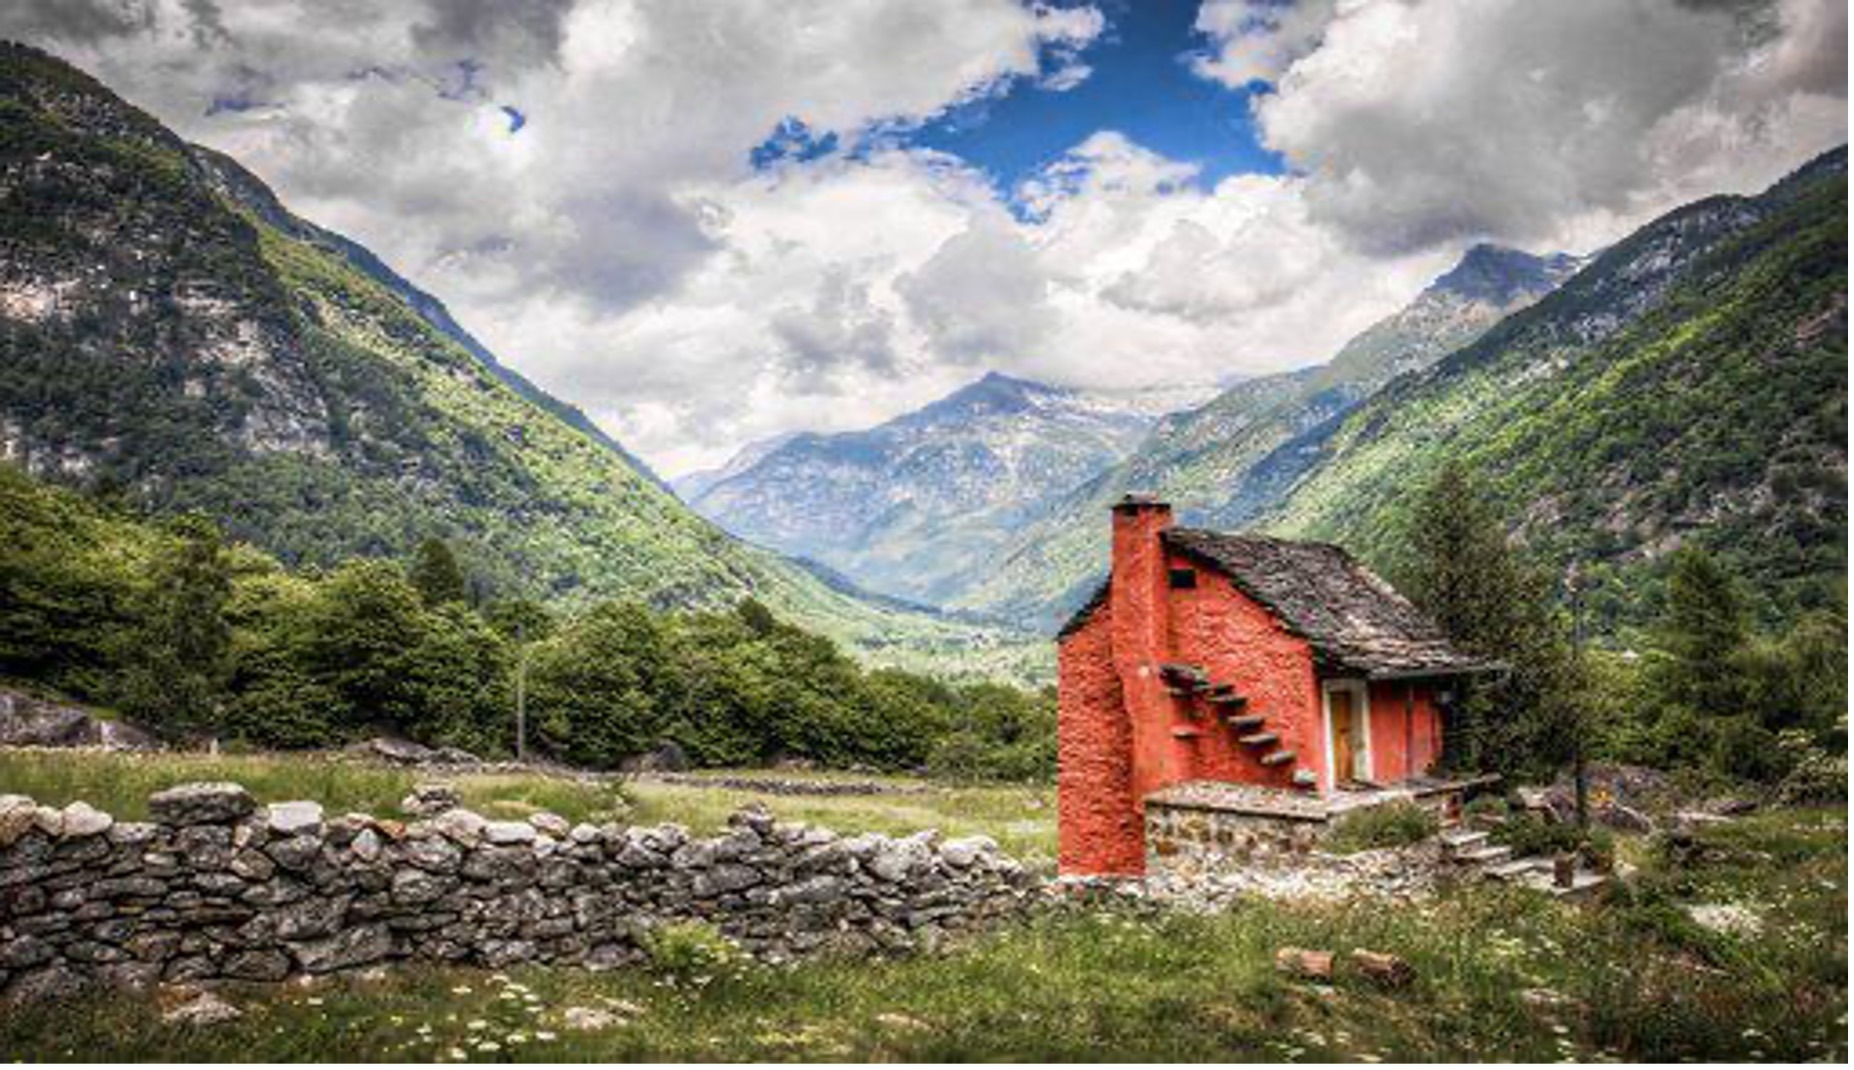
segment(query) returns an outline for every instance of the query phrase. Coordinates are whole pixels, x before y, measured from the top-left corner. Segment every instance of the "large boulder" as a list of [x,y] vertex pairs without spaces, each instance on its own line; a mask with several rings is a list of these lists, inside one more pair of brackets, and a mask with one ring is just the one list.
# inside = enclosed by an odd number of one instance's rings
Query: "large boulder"
[[256,802],[244,787],[233,782],[182,784],[157,793],[149,797],[149,815],[160,824],[179,826],[233,823],[255,811]]
[[150,749],[158,746],[158,741],[149,733],[123,722],[99,719],[84,709],[43,700],[12,691],[0,690],[0,746],[69,747],[100,746],[113,749]]

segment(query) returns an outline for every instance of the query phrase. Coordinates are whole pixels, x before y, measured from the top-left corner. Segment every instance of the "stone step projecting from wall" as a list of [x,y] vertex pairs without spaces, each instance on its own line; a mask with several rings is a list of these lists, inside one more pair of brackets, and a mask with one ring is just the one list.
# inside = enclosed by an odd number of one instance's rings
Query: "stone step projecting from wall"
[[778,959],[824,950],[869,951],[914,949],[1026,909],[1037,897],[1035,878],[983,836],[942,842],[931,831],[900,838],[871,834],[842,837],[827,830],[777,822],[762,808],[741,810],[718,837],[694,838],[680,826],[574,825],[547,813],[520,822],[492,821],[458,807],[410,823],[355,814],[327,819],[316,802],[259,805],[237,784],[193,784],[162,791],[149,799],[150,823],[120,822],[80,801],[57,810],[16,795],[0,795],[0,997],[17,1000],[65,996],[88,986],[212,980],[274,981],[409,960],[501,967],[528,962],[604,968],[638,960],[655,925],[686,920],[708,921],[756,955]]

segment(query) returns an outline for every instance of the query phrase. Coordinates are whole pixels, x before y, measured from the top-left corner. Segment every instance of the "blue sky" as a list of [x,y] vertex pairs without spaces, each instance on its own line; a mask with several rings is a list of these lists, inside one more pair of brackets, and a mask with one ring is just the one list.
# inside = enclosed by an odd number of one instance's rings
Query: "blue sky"
[[[1208,44],[1194,29],[1198,0],[1109,0],[1094,4],[1107,18],[1106,30],[1078,56],[1091,70],[1081,83],[1065,90],[1046,88],[1033,79],[1013,79],[1002,93],[958,107],[934,121],[890,138],[890,142],[947,152],[984,171],[1005,195],[1094,133],[1116,130],[1149,150],[1199,167],[1198,182],[1205,187],[1235,173],[1279,173],[1282,161],[1258,143],[1249,110],[1250,90],[1238,91],[1192,73],[1187,58]],[[836,138],[812,139],[797,116],[753,151],[755,164],[811,158],[836,148]]]

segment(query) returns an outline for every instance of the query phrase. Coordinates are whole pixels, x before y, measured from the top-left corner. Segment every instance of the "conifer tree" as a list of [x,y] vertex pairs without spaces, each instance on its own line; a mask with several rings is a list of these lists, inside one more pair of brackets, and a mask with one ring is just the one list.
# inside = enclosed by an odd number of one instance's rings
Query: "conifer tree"
[[467,600],[468,592],[466,578],[453,552],[445,541],[436,537],[427,537],[418,548],[410,577],[424,603],[430,607],[451,603],[461,603]]
[[1450,460],[1420,493],[1410,515],[1405,555],[1399,570],[1400,587],[1463,649],[1506,666],[1501,674],[1472,681],[1451,725],[1449,760],[1463,767],[1513,773],[1548,773],[1572,757],[1587,731],[1579,676],[1561,615],[1556,611],[1548,579],[1509,546],[1501,520],[1485,487],[1464,463]]
[[155,560],[141,600],[138,625],[131,631],[125,651],[122,705],[132,715],[172,730],[195,731],[215,727],[229,676],[232,632],[225,611],[233,591],[230,567],[218,528],[202,516],[183,516],[172,523],[174,539]]

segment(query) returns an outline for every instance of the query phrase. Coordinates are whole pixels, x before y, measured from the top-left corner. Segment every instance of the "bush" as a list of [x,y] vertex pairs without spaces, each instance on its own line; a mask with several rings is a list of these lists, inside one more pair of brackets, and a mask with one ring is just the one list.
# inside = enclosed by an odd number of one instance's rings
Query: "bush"
[[712,925],[705,922],[691,921],[663,924],[650,931],[642,943],[652,969],[673,983],[687,983],[701,987],[721,979],[735,979],[744,974],[751,961],[746,952]]
[[1338,853],[1350,853],[1370,849],[1400,847],[1420,842],[1436,834],[1439,829],[1439,821],[1433,812],[1412,802],[1399,801],[1356,810],[1342,816],[1335,824],[1328,841],[1328,848]]
[[1608,868],[1614,860],[1614,839],[1609,830],[1594,825],[1585,830],[1579,830],[1574,824],[1557,822],[1535,814],[1523,814],[1515,816],[1493,830],[1490,836],[1494,842],[1511,847],[1515,856],[1544,855],[1576,853],[1588,864],[1601,868]]
[[1778,787],[1778,799],[1787,804],[1839,802],[1847,800],[1848,768],[1846,754],[1833,754],[1816,745],[1809,732],[1801,729],[1788,729],[1777,736],[1777,746],[1789,768]]

